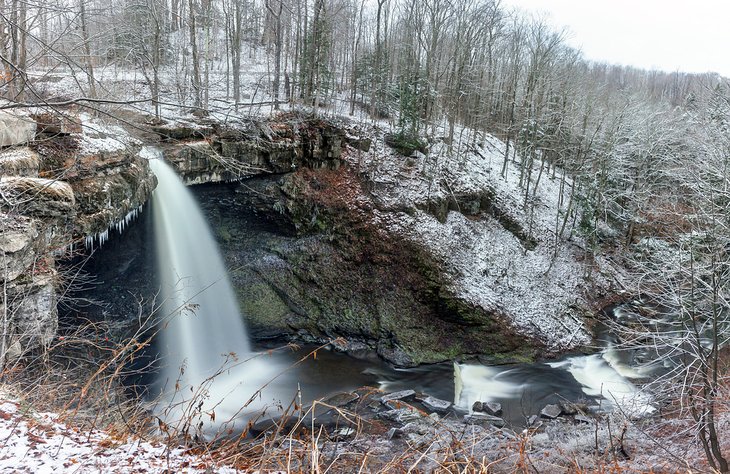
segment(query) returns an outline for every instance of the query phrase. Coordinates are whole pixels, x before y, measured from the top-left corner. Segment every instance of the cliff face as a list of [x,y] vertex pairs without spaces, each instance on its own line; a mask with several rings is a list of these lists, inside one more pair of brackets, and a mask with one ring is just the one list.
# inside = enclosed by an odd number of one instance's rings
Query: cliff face
[[[229,263],[241,304],[255,338],[281,337],[314,342],[336,339],[344,350],[372,350],[399,366],[439,361],[467,354],[489,354],[496,360],[521,360],[574,348],[589,341],[590,333],[583,320],[588,290],[602,292],[606,281],[586,258],[579,236],[556,238],[554,230],[561,217],[558,204],[571,184],[560,176],[547,174],[526,194],[518,185],[518,174],[509,162],[502,176],[503,144],[491,137],[480,137],[450,148],[440,140],[429,145],[427,154],[401,155],[385,144],[386,138],[379,130],[289,115],[239,131],[208,125],[204,142],[169,125],[180,142],[169,147],[166,154],[190,183],[223,181],[243,177],[240,185],[202,193],[205,207]],[[278,230],[253,237],[243,216],[252,213]],[[538,162],[533,173],[543,175]]]
[[[203,202],[229,265],[240,302],[255,337],[315,342],[333,341],[345,350],[372,350],[399,366],[439,361],[467,354],[487,354],[500,361],[529,359],[537,355],[564,351],[588,342],[590,336],[583,319],[588,291],[601,292],[607,286],[599,268],[585,257],[580,237],[555,235],[561,221],[560,203],[570,186],[569,180],[549,171],[526,192],[518,183],[519,178],[511,163],[503,164],[504,145],[490,136],[471,137],[452,147],[437,139],[422,152],[404,157],[388,146],[383,132],[332,120],[286,114],[260,122],[155,125],[165,156],[189,184],[241,180],[212,190]],[[140,144],[119,127],[110,127],[83,115],[71,124],[41,115],[34,141],[1,149],[0,245],[4,294],[1,309],[10,338],[4,341],[8,357],[49,341],[57,325],[55,289],[60,285],[54,259],[79,245],[94,247],[105,240],[110,228],[121,227],[147,199],[156,183],[145,160],[138,156]],[[263,232],[251,232],[247,215],[268,223]],[[544,164],[537,162],[533,175],[542,176]]]
[[206,124],[175,123],[153,127],[164,143],[170,143],[166,157],[187,184],[195,184],[236,180],[261,175],[290,173],[301,167],[314,168],[335,168],[339,166],[345,136],[343,131],[326,120],[289,114],[267,121],[245,121],[230,126],[211,121]]
[[86,245],[92,246],[105,238],[109,229],[135,212],[147,199],[155,185],[155,178],[150,172],[146,161],[136,156],[140,145],[119,127],[108,127],[84,115],[78,116],[71,111],[69,116],[55,118],[47,114],[36,116],[13,114],[23,128],[4,135],[21,139],[2,142],[7,146],[0,149],[0,282],[3,291],[0,295],[1,332],[8,335],[0,341],[0,356],[9,361],[36,347],[48,344],[55,334],[57,326],[57,291],[64,283],[56,268],[56,259]]

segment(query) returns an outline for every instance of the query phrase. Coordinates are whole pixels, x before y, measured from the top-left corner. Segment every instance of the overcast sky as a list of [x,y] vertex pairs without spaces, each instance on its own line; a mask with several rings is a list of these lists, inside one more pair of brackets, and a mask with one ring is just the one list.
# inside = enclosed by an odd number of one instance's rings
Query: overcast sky
[[570,31],[568,40],[570,44],[581,49],[587,58],[651,69],[692,72],[717,72],[730,78],[730,0],[501,0],[505,7],[516,7],[531,13],[543,12],[548,14],[550,22],[559,27],[567,26]]

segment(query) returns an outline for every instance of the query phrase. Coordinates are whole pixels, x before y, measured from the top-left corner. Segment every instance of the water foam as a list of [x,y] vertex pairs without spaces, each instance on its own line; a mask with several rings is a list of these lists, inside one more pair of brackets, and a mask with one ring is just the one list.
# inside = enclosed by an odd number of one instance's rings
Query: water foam
[[208,432],[238,425],[280,403],[282,390],[274,381],[281,370],[269,361],[252,353],[245,324],[239,309],[237,299],[215,240],[195,199],[171,167],[160,159],[153,159],[148,163],[158,178],[158,186],[153,194],[152,202],[162,301],[160,314],[162,318],[160,338],[163,367],[157,386],[163,395],[158,410],[169,425],[174,423],[179,427],[189,423]]

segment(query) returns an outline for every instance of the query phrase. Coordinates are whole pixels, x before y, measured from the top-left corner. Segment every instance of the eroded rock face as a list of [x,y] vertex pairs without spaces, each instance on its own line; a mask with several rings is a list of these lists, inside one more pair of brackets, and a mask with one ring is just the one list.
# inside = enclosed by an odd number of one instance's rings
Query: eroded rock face
[[58,180],[14,176],[10,177],[0,178],[0,190],[6,198],[10,204],[4,203],[3,207],[12,207],[14,211],[25,215],[43,218],[58,218],[75,214],[75,198],[73,188],[66,182]]
[[[11,360],[20,357],[33,348],[47,346],[52,342],[58,327],[58,321],[56,287],[56,274],[52,268],[43,268],[41,273],[34,274],[29,278],[14,281],[8,287],[7,292],[8,296],[7,303],[9,328],[8,353],[6,357]],[[5,302],[0,302],[0,311],[5,310],[4,306]]]
[[328,122],[317,118],[307,118],[289,114],[264,122],[246,122],[232,127],[212,123],[199,131],[182,125],[179,129],[173,124],[154,128],[164,141],[171,136],[188,138],[177,144],[168,146],[167,158],[182,178],[189,184],[229,181],[259,175],[289,173],[301,167],[316,169],[320,168],[335,169],[341,164],[342,148],[346,138],[344,131]]
[[[0,280],[5,290],[0,297],[0,311],[6,315],[0,333],[7,335],[0,342],[1,357],[9,359],[17,358],[36,347],[47,345],[56,333],[58,323],[56,290],[60,282],[55,269],[55,258],[81,242],[94,242],[94,235],[104,235],[110,228],[140,207],[147,200],[156,182],[145,160],[137,156],[140,145],[120,128],[93,122],[90,117],[67,117],[56,119],[48,114],[40,114],[42,121],[37,128],[41,138],[27,147],[0,149],[0,192],[4,198],[0,201]],[[24,135],[26,139],[13,143],[23,143],[36,134],[36,123],[31,121],[23,124],[5,122],[17,129],[2,136]]]
[[38,235],[35,222],[26,217],[13,217],[0,213],[0,270],[0,282],[15,280],[29,268],[35,260],[37,255],[34,246],[34,242]]
[[[302,170],[294,174],[249,180],[236,187],[207,187],[198,194],[232,271],[231,277],[237,291],[242,311],[248,318],[250,333],[256,338],[284,338],[319,343],[342,338],[336,345],[343,350],[356,353],[368,350],[397,365],[408,366],[445,360],[464,354],[499,353],[529,355],[533,348],[514,334],[500,315],[464,305],[446,291],[442,268],[427,254],[402,240],[394,239],[373,223],[365,202],[351,202],[331,196],[328,207],[312,195],[313,188],[341,190],[346,195],[359,185],[356,177],[343,167],[337,170]],[[243,216],[253,211],[271,223],[272,229],[262,229]]]

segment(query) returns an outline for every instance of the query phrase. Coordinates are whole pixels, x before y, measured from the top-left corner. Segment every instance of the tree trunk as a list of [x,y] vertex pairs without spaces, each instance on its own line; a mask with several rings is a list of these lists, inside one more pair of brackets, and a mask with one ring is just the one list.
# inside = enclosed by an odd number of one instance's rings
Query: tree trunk
[[192,78],[192,85],[194,96],[194,106],[199,108],[202,107],[201,84],[200,66],[199,63],[200,60],[197,43],[197,34],[195,8],[194,0],[188,0],[189,14],[189,26],[190,40],[192,52],[193,73]]

